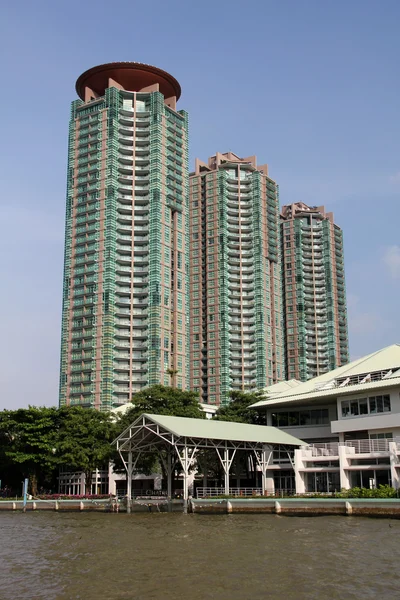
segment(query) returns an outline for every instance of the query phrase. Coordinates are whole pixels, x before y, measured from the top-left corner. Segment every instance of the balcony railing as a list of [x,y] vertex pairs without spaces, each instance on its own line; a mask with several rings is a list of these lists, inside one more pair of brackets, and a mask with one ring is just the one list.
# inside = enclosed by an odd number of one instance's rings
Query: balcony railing
[[[213,498],[225,495],[225,487],[198,487],[196,491],[197,498]],[[262,488],[229,488],[229,496],[238,497],[258,497],[262,496]],[[275,490],[266,490],[263,495],[270,495],[275,496]]]
[[[342,446],[355,449],[355,454],[363,454],[379,452],[389,452],[389,443],[395,441],[391,439],[386,439],[371,439],[349,440],[342,442],[318,443],[312,444],[304,447],[304,451],[307,452],[311,451],[313,457],[321,457],[338,456],[339,452],[339,446]],[[397,442],[397,448],[400,449],[400,442]],[[350,453],[352,451],[346,450]]]
[[393,439],[363,439],[359,440],[348,440],[342,444],[348,447],[355,448],[355,453],[358,454],[378,452],[389,452],[389,442],[393,442]]
[[338,456],[338,452],[339,442],[333,442],[331,443],[316,443],[308,446],[304,448],[304,451],[311,451],[312,457],[321,457]]

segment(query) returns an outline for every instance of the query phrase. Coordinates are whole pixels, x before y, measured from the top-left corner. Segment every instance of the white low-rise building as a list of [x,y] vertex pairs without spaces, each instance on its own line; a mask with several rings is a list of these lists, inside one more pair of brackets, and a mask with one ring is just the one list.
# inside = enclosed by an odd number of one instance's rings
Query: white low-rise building
[[293,380],[277,384],[266,389],[267,399],[252,405],[259,410],[266,411],[268,425],[273,425],[307,442],[308,446],[295,451],[292,461],[285,461],[276,455],[269,471],[269,487],[284,491],[307,492],[332,492],[357,486],[364,487],[375,487],[386,484],[400,488],[400,344],[395,344],[304,383]]

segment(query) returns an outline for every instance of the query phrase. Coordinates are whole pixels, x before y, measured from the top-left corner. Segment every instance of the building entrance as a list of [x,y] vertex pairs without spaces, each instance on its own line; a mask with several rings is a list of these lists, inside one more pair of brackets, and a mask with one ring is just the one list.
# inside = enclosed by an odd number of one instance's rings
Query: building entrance
[[295,477],[293,471],[280,471],[274,474],[274,480],[275,492],[283,492],[287,494],[295,493]]

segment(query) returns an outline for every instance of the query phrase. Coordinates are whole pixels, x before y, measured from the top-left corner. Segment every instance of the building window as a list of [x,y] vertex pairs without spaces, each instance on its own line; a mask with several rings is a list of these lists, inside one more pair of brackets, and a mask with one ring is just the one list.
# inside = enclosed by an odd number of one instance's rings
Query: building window
[[377,414],[391,411],[390,395],[384,395],[382,396],[377,396],[346,401],[342,401],[341,405],[342,411],[342,418],[371,414]]
[[288,412],[272,413],[272,425],[278,427],[282,427],[305,426],[314,425],[329,424],[329,409],[314,409],[312,410],[307,410]]

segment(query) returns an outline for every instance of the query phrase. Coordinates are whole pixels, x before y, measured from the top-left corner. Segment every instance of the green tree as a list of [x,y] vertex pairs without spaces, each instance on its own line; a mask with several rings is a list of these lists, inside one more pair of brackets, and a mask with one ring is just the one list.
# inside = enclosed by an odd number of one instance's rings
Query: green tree
[[252,404],[266,399],[264,392],[259,390],[253,392],[231,391],[230,394],[230,403],[224,406],[220,406],[215,416],[217,420],[236,422],[260,425],[266,425],[266,416],[265,411],[260,411],[255,409],[249,408]]
[[84,408],[76,406],[60,408],[58,412],[58,429],[56,445],[56,453],[59,464],[68,466],[74,469],[83,471],[85,475],[85,493],[90,493],[93,470],[104,467],[113,455],[113,449],[111,443],[116,436],[117,431],[115,422],[110,413],[106,412],[100,412],[94,409]]
[[187,391],[161,385],[153,385],[138,392],[133,395],[131,400],[132,404],[132,408],[128,410],[119,418],[118,425],[118,429],[120,433],[134,421],[138,417],[143,413],[205,419],[205,414],[200,407],[198,394],[192,391]]
[[2,461],[2,469],[15,470],[19,472],[19,478],[29,478],[31,494],[37,495],[38,483],[43,484],[51,479],[57,467],[57,458],[55,454],[57,409],[45,407],[30,407],[26,409],[19,409],[15,411],[3,411],[0,415],[0,457]]

